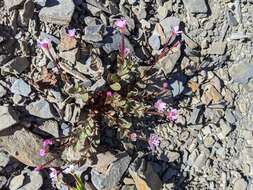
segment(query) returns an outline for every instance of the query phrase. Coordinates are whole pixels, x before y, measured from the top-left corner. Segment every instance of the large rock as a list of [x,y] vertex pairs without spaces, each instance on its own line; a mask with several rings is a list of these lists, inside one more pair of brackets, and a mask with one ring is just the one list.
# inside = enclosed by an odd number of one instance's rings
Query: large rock
[[237,63],[239,64],[234,64],[230,67],[229,72],[229,73],[233,80],[235,82],[244,84],[248,82],[249,79],[253,77],[253,64],[245,63]]
[[31,92],[31,88],[29,84],[28,84],[24,81],[22,79],[19,79],[15,80],[15,81],[11,87],[11,92],[15,94],[20,95],[27,97]]
[[70,22],[72,18],[73,12],[74,14],[75,5],[72,0],[50,0],[48,4],[47,2],[47,7],[42,8],[39,14],[40,19],[45,22],[62,25],[68,25]]
[[[24,129],[20,129],[22,130],[16,130],[14,134],[6,136],[0,136],[0,146],[12,156],[14,157],[25,165],[34,167],[45,164],[51,160],[56,157],[51,153],[49,152],[46,157],[41,157],[38,153],[41,147],[42,143],[42,139],[41,139],[32,133]],[[59,167],[60,165],[60,161],[56,159],[46,165],[45,167]]]
[[0,131],[5,129],[9,127],[10,127],[18,122],[18,116],[14,110],[10,107],[4,106],[0,106]]
[[162,183],[159,177],[155,171],[154,171],[152,166],[151,164],[144,161],[145,160],[139,159],[137,158],[135,162],[132,164],[131,165],[129,169],[129,172],[135,183],[137,190],[157,190],[162,189]]
[[7,8],[8,10],[9,8],[9,10],[14,8],[22,4],[25,0],[4,0],[4,3]]
[[41,118],[46,119],[54,118],[54,116],[51,110],[49,103],[45,100],[42,99],[42,100],[37,101],[32,103],[27,106],[26,107],[26,108],[30,114]]
[[[20,175],[14,177],[10,182],[9,188],[11,189],[9,190],[39,190],[40,188],[43,184],[43,180],[42,176],[39,172],[33,171],[34,172],[29,171],[25,173],[24,174],[24,170]],[[25,181],[25,177],[27,178],[29,175],[29,182]]]
[[119,182],[128,167],[129,164],[131,160],[130,156],[129,156],[125,153],[117,154],[119,155],[114,156],[108,152],[107,153],[98,155],[98,162],[96,166],[92,169],[91,174],[91,178],[92,182],[94,185],[98,190],[109,189],[113,189]]
[[204,0],[183,0],[183,2],[186,8],[192,13],[207,13],[208,9],[206,3],[206,1]]

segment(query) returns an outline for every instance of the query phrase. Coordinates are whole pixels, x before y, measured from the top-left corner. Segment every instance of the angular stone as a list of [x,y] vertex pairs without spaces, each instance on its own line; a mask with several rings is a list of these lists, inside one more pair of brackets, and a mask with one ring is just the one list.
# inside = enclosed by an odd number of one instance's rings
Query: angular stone
[[246,190],[247,188],[247,182],[242,178],[241,178],[236,181],[235,182],[233,188],[233,190],[240,190],[238,189],[242,190]]
[[47,6],[47,7],[42,8],[39,14],[40,19],[45,22],[61,25],[68,25],[70,22],[75,9],[75,5],[72,0],[50,0]]
[[61,39],[59,46],[59,50],[62,51],[66,51],[76,48],[77,44],[77,40],[75,38],[71,38],[66,35],[64,35]]
[[[6,136],[0,136],[0,146],[12,156],[24,164],[28,166],[35,167],[46,163],[54,158],[53,154],[49,152],[46,157],[41,157],[38,153],[41,147],[42,143],[42,139],[41,139],[32,133],[27,130],[23,129],[15,131],[14,134],[13,134]],[[60,161],[56,158],[55,160],[49,163],[46,167],[59,167],[60,165]]]
[[160,37],[158,35],[154,34],[152,35],[151,36],[148,40],[149,44],[152,48],[152,49],[157,50],[161,49],[160,48],[161,42],[160,41]]
[[39,100],[35,102],[33,102],[27,106],[26,107],[26,108],[30,114],[41,118],[46,119],[54,118],[54,116],[51,110],[49,103],[45,100],[41,99],[43,100]]
[[0,98],[1,98],[7,94],[7,90],[1,85],[0,86]]
[[5,185],[7,182],[7,180],[5,176],[0,176],[0,189],[2,189]]
[[17,123],[19,122],[18,117],[15,111],[10,107],[4,106],[0,106],[0,131],[8,128]]
[[172,17],[168,17],[161,21],[160,23],[163,29],[166,36],[169,35],[169,34],[173,28],[173,27],[178,26],[179,26],[180,22],[180,19],[176,17],[170,16]]
[[[112,36],[107,36],[103,41],[104,45],[103,46],[104,51],[108,54],[114,51],[117,51],[119,49],[119,45],[121,41],[121,35],[118,33],[117,33]],[[131,44],[127,38],[125,36],[124,40],[125,38],[125,47],[129,49],[130,49],[131,52],[133,52],[133,48]]]
[[23,184],[23,182],[25,178],[25,177],[22,173],[21,175],[15,176],[10,182],[9,186],[10,190],[16,190],[20,188]]
[[209,54],[222,55],[225,53],[226,49],[226,43],[222,42],[216,42],[212,43],[212,44],[209,50]]
[[75,63],[79,58],[79,49],[77,48],[67,51],[61,52],[59,54],[60,57],[70,62],[71,63]]
[[4,0],[4,3],[8,10],[9,8],[9,10],[13,9],[18,6],[22,4],[25,0]]
[[8,163],[10,159],[8,154],[2,151],[0,153],[0,167],[5,167]]
[[20,95],[27,97],[28,97],[31,92],[31,89],[30,85],[29,85],[21,79],[17,79],[13,84],[11,87],[11,92],[15,94]]
[[91,172],[91,180],[94,185],[98,190],[107,189],[113,189],[119,182],[128,167],[129,164],[131,159],[126,153],[123,153],[116,155],[116,159],[113,158],[108,160],[112,160],[111,164],[105,161],[109,159],[107,157],[103,157],[103,159],[100,159],[99,167],[97,164],[96,169],[94,167]]
[[135,183],[137,190],[155,190],[162,189],[162,183],[159,177],[153,169],[151,164],[147,163],[146,164],[144,160],[138,159],[132,164],[131,165],[129,169],[129,172]]
[[7,65],[11,66],[9,67],[13,69],[20,74],[21,73],[24,71],[25,71],[26,68],[29,67],[29,62],[26,57],[18,57],[8,62]]
[[183,0],[183,2],[187,9],[192,13],[207,13],[208,9],[206,3],[206,1],[204,0]]
[[235,82],[244,84],[247,83],[249,79],[253,77],[253,64],[247,63],[240,63],[236,64],[233,64],[229,69],[229,73],[233,80]]
[[179,43],[178,46],[174,48],[173,53],[167,53],[167,55],[159,60],[155,66],[157,69],[161,70],[167,75],[171,73],[176,65],[179,58],[180,58],[181,54],[180,49],[181,45]]

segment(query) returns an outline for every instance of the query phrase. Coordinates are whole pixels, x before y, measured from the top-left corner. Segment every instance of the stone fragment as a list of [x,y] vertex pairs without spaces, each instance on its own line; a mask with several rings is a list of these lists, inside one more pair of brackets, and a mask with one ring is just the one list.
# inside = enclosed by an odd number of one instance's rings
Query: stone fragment
[[[103,46],[104,51],[108,54],[114,51],[118,51],[120,42],[121,42],[121,35],[118,33],[114,34],[113,36],[109,36],[105,37],[105,39],[103,41],[104,45]],[[133,48],[131,44],[127,38],[125,36],[124,40],[125,38],[125,47],[129,49],[130,49],[131,52],[133,52]]]
[[167,55],[159,60],[155,66],[155,67],[161,71],[163,71],[166,75],[170,74],[173,70],[175,66],[177,63],[177,62],[181,55],[181,51],[180,49],[181,45],[179,43],[178,46],[174,48],[173,53],[167,53]]
[[253,64],[245,63],[235,63],[237,64],[233,64],[229,69],[229,73],[232,78],[234,82],[245,84],[247,83],[249,79],[253,77]]
[[4,189],[3,188],[7,182],[7,178],[4,176],[0,176],[0,189]]
[[66,51],[76,48],[77,44],[77,40],[75,38],[71,38],[66,35],[64,35],[61,39],[59,46],[59,49],[62,53],[62,51]]
[[246,190],[247,188],[247,183],[243,178],[239,178],[241,179],[236,180],[233,187],[233,190],[240,190],[238,189],[242,190]]
[[210,102],[217,103],[221,101],[222,100],[222,96],[218,91],[213,85],[210,85],[203,95],[202,95],[201,99],[204,104],[209,104]]
[[10,10],[15,8],[23,3],[25,0],[4,0],[4,3],[8,10],[9,9]]
[[47,2],[47,7],[42,8],[40,11],[39,16],[42,21],[54,24],[63,25],[68,25],[70,22],[75,9],[75,5],[72,0],[51,0],[48,4]]
[[26,106],[27,111],[32,115],[45,119],[47,119],[54,118],[54,114],[52,113],[50,105],[46,100],[42,99],[40,100],[39,100],[35,102],[33,102]]
[[27,175],[29,176],[30,180],[28,183],[23,185],[22,188],[18,189],[19,190],[40,190],[40,188],[41,188],[43,184],[43,180],[42,176],[39,172],[33,171],[32,172],[28,172]]
[[206,3],[206,1],[204,0],[183,0],[183,2],[189,12],[194,13],[204,13],[206,14],[208,10]]
[[98,162],[92,170],[91,173],[91,180],[93,184],[98,190],[107,189],[113,189],[119,182],[128,167],[129,163],[130,163],[131,159],[126,153],[121,153],[115,156],[107,152],[108,153],[104,154],[98,155]]
[[197,124],[199,121],[200,116],[199,118],[202,109],[199,107],[195,107],[192,112],[189,122],[191,124]]
[[1,98],[7,94],[7,92],[5,88],[1,85],[0,86],[0,98]]
[[161,44],[159,35],[155,34],[152,34],[148,40],[149,44],[152,48],[152,49],[157,50],[161,49],[160,48],[160,46]]
[[15,111],[14,111],[12,107],[2,106],[0,106],[0,131],[8,128],[15,124],[17,124],[19,120],[18,121],[18,116]]
[[236,119],[232,111],[228,109],[228,110],[225,111],[225,118],[229,123],[234,124],[236,121]]
[[28,97],[31,92],[31,88],[29,84],[28,84],[24,81],[22,79],[19,79],[15,80],[15,81],[11,87],[11,92],[15,94],[25,96],[23,97]]
[[7,63],[6,67],[9,67],[14,70],[18,73],[20,74],[21,73],[24,71],[25,71],[26,68],[29,67],[30,63],[29,65],[29,62],[26,57],[18,57],[12,60]]
[[[24,164],[28,166],[35,167],[46,163],[54,158],[53,154],[50,151],[45,157],[41,157],[38,153],[41,147],[42,143],[42,139],[41,139],[32,133],[27,130],[23,129],[14,132],[14,134],[6,136],[0,136],[0,146],[12,156]],[[61,163],[60,162],[56,156],[56,159],[49,163],[46,167],[59,167]]]
[[2,151],[0,153],[0,167],[5,167],[8,163],[10,159],[8,154]]
[[26,177],[22,174],[19,175],[14,177],[10,182],[9,186],[10,190],[16,190],[20,188],[23,184],[23,182],[25,178]]
[[59,135],[58,122],[53,120],[47,120],[49,121],[45,121],[43,125],[39,127],[40,129],[48,133],[57,138],[59,137]]
[[67,51],[61,52],[59,54],[60,57],[70,62],[71,63],[75,63],[79,58],[79,49],[77,48]]
[[101,24],[99,25],[89,25],[85,27],[85,35],[82,37],[85,41],[90,42],[98,42],[103,40],[103,38],[101,34],[103,33],[103,25]]
[[226,43],[224,42],[213,42],[211,46],[208,53],[211,54],[219,55],[223,55],[225,53],[226,49]]
[[178,80],[175,80],[171,85],[173,97],[177,97],[176,96],[181,94],[184,90],[185,88],[183,82]]
[[178,26],[179,26],[180,22],[179,18],[171,16],[172,17],[168,17],[162,20],[160,23],[163,29],[166,36],[169,35],[169,34],[173,28],[173,27]]
[[132,163],[129,169],[129,172],[135,183],[137,190],[155,190],[162,189],[162,183],[160,179],[156,173],[153,169],[152,165],[150,163],[146,163],[144,160],[137,158],[133,164]]
[[46,4],[47,0],[34,0],[34,3],[40,5],[38,6],[44,7]]

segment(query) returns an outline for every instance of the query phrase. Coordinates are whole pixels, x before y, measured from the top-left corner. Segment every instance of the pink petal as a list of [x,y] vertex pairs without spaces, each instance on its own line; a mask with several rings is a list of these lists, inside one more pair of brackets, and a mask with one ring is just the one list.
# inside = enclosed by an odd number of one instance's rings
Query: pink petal
[[47,148],[49,146],[47,145],[52,145],[53,143],[54,142],[50,139],[45,139],[47,140],[44,140],[42,144],[43,148]]

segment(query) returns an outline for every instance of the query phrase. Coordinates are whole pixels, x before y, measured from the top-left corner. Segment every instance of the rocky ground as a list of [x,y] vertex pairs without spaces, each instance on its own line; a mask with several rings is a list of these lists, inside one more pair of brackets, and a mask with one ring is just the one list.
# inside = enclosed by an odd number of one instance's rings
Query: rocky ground
[[[253,78],[253,0],[245,0],[104,0],[0,0],[0,154],[0,189],[21,190],[30,190],[67,189],[74,184],[74,179],[62,173],[57,175],[63,181],[52,183],[50,170],[34,171],[35,167],[48,162],[48,166],[61,169],[73,167],[73,171],[84,183],[86,189],[158,190],[163,189],[200,189],[253,190]],[[104,75],[115,61],[121,38],[114,25],[116,18],[127,20],[125,45],[130,50],[132,58],[142,67],[149,67],[162,52],[163,46],[171,43],[166,44],[167,35],[173,27],[180,26],[180,31],[177,35],[178,42],[169,53],[155,64],[160,75],[150,75],[151,81],[144,88],[152,93],[158,91],[162,82],[167,81],[169,93],[162,97],[163,101],[177,109],[177,118],[173,123],[160,118],[144,121],[145,129],[139,127],[139,121],[136,121],[134,130],[143,132],[151,130],[159,137],[160,144],[155,151],[148,151],[138,142],[120,144],[117,140],[118,135],[111,129],[104,129],[100,144],[104,151],[95,152],[97,162],[80,164],[78,160],[83,156],[70,149],[63,151],[59,159],[55,159],[55,152],[49,152],[45,158],[38,155],[42,139],[53,138],[57,139],[68,137],[73,129],[77,128],[82,120],[82,105],[75,92],[70,91],[67,84],[81,82],[89,92],[98,92],[105,84]],[[60,56],[59,68],[63,71],[62,82],[46,71],[55,68],[53,57]],[[48,55],[37,46],[37,39],[49,39],[53,55]],[[76,37],[69,39],[66,35],[66,30],[76,28]],[[93,63],[95,59],[96,65],[95,70]]]

